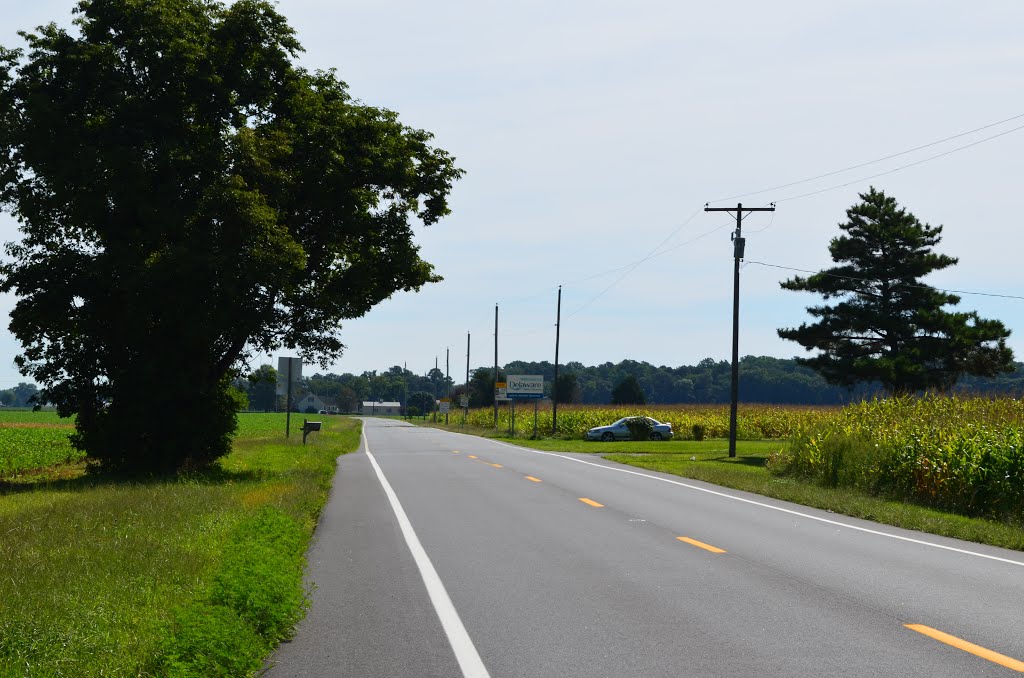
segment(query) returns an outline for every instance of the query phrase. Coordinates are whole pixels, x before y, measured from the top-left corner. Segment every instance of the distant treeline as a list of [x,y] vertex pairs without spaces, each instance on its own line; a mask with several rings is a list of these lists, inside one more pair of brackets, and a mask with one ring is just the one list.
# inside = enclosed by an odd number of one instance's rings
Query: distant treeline
[[[730,402],[731,366],[728,361],[707,358],[692,366],[668,367],[630,360],[593,366],[572,362],[560,366],[559,373],[575,375],[578,387],[577,401],[586,404],[603,404],[611,402],[611,390],[627,376],[632,375],[639,381],[648,403],[666,404],[685,403],[725,403]],[[793,359],[783,359],[761,356],[746,356],[740,360],[739,379],[740,399],[745,402],[759,403],[829,405],[861,400],[882,392],[879,384],[865,384],[852,389],[830,385],[814,371],[800,365]],[[1016,363],[1014,372],[992,378],[966,377],[956,386],[955,392],[1014,396],[1024,394],[1024,363]],[[546,380],[553,379],[554,371],[551,362],[515,362],[505,365],[506,372],[514,374],[544,374]]]
[[[639,381],[647,404],[729,403],[731,370],[728,361],[707,358],[692,366],[668,367],[630,360],[591,366],[575,361],[560,365],[559,374],[563,383],[561,400],[587,404],[609,404],[612,390],[630,375]],[[750,403],[829,405],[861,400],[882,392],[877,384],[861,385],[853,390],[830,385],[813,370],[799,365],[794,359],[747,356],[740,363],[740,400]],[[449,385],[455,399],[465,390],[461,379],[445,377],[440,370],[432,369],[425,375],[417,375],[397,365],[383,372],[370,371],[359,374],[316,374],[303,380],[303,390],[330,399],[343,411],[354,411],[360,401],[375,400],[406,402],[414,393],[427,393],[439,398],[447,394]],[[1016,363],[1014,372],[991,378],[965,377],[953,390],[958,393],[1021,396],[1024,392],[1024,363]],[[270,381],[265,380],[240,384],[248,391],[253,409],[272,409],[276,407],[271,366],[264,366]],[[493,368],[479,367],[473,371],[470,387],[470,402],[472,406],[489,405]],[[536,362],[514,361],[501,366],[501,374],[543,374],[549,392],[554,376],[554,365],[547,361]]]
[[7,407],[31,407],[35,404],[32,398],[39,391],[35,384],[21,382],[13,388],[0,390],[0,405]]

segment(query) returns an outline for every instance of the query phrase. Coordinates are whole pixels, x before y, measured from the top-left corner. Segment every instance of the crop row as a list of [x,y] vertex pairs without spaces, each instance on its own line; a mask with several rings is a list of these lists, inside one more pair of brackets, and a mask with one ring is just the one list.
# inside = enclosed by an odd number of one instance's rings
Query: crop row
[[45,467],[72,462],[82,458],[82,454],[71,446],[69,435],[73,429],[65,427],[21,426],[16,427],[0,426],[0,478],[25,470]]

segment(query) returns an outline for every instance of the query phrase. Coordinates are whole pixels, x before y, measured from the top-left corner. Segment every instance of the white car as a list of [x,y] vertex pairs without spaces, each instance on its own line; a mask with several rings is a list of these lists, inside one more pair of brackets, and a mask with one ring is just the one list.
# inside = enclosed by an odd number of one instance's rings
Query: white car
[[[627,422],[635,417],[624,417],[607,426],[595,427],[588,430],[585,435],[586,440],[599,440],[603,441],[624,440],[631,440],[631,435]],[[652,424],[652,429],[649,440],[656,441],[672,439],[673,435],[671,424],[659,422],[649,417],[645,417]]]

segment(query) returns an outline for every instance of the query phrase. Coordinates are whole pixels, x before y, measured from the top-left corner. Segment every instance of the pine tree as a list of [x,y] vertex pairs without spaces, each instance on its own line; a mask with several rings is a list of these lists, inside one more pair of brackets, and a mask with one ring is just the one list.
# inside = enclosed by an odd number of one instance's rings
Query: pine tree
[[941,239],[942,225],[932,227],[897,205],[897,201],[872,187],[847,213],[848,222],[838,225],[844,234],[833,239],[829,246],[831,257],[838,265],[806,277],[798,276],[780,283],[784,289],[813,292],[838,301],[833,305],[810,306],[807,310],[818,322],[778,330],[781,338],[796,341],[809,351],[818,350],[817,356],[797,360],[818,371],[829,383],[848,386],[861,382],[879,382],[889,393],[912,393],[928,389],[947,390],[964,374],[991,376],[1013,369],[1013,354],[1005,342],[1010,333],[1000,321],[979,318],[977,312],[952,312],[943,309],[960,303],[960,297],[921,283],[920,277],[956,264],[958,259],[932,251]]

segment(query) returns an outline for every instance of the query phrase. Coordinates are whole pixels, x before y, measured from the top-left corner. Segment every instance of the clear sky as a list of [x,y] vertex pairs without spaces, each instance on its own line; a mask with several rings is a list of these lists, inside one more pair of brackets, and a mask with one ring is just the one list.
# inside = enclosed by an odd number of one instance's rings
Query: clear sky
[[[800,325],[816,296],[780,290],[779,281],[795,273],[763,264],[813,270],[830,265],[826,246],[858,194],[874,184],[927,223],[945,225],[940,251],[960,258],[959,265],[927,277],[928,284],[955,290],[1023,296],[1024,132],[1024,117],[850,171],[738,198],[899,153],[1024,114],[1024,3],[1017,1],[728,2],[529,0],[515,3],[459,0],[282,0],[278,5],[305,47],[303,66],[336,69],[358,100],[397,111],[406,125],[433,132],[436,144],[452,153],[468,175],[454,187],[451,217],[417,232],[423,255],[446,279],[415,294],[400,294],[341,328],[347,351],[331,371],[358,373],[404,363],[421,374],[451,347],[453,377],[465,370],[466,334],[472,333],[472,366],[492,364],[494,306],[500,304],[499,360],[554,360],[556,293],[563,285],[561,361],[595,364],[627,358],[674,366],[730,356],[733,265],[729,216],[703,213],[703,206],[777,204],[777,213],[751,215],[744,223],[747,262],[742,269],[740,354],[792,357],[803,349],[776,336],[777,327]],[[17,46],[15,31],[52,20],[69,23],[71,0],[0,0],[0,45]],[[965,294],[959,307],[1006,323],[1017,360],[1024,360],[1024,300]],[[11,362],[18,345],[3,326],[0,330],[0,388],[20,380]],[[17,238],[15,221],[1,215],[0,240]],[[6,316],[15,300],[0,297],[0,315]]]

